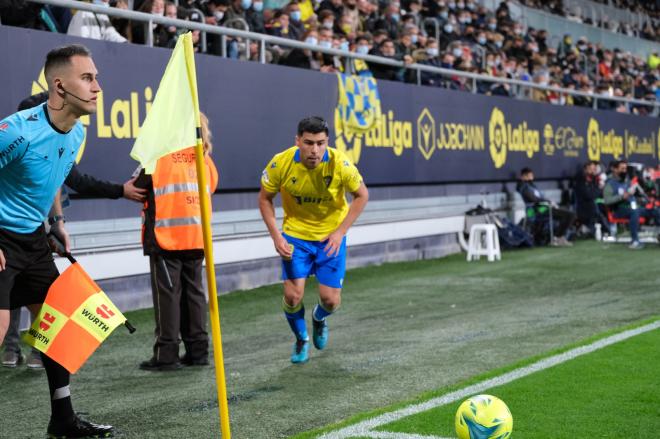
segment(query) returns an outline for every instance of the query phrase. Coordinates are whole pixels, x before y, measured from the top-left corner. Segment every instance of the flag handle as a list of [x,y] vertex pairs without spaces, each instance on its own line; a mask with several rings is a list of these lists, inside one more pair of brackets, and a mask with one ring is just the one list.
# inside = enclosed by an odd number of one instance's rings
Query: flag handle
[[132,326],[132,325],[127,319],[124,323],[125,326],[131,335],[132,334],[136,331],[136,328]]
[[[64,243],[60,240],[58,236],[51,232],[46,235],[48,239],[53,246],[58,254],[68,259],[72,265],[78,262],[77,261],[70,252],[67,252]],[[131,335],[137,330],[128,320],[127,320],[123,323]]]

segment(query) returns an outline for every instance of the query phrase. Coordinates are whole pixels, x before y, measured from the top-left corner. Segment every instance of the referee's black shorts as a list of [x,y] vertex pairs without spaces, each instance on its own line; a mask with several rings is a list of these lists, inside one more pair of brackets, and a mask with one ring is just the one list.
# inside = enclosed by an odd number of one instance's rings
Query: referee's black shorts
[[0,309],[14,309],[22,306],[43,303],[46,297],[49,288],[59,274],[47,241],[44,225],[31,233],[25,234],[14,233],[0,228],[0,248],[3,252],[6,260],[6,269],[0,272]]

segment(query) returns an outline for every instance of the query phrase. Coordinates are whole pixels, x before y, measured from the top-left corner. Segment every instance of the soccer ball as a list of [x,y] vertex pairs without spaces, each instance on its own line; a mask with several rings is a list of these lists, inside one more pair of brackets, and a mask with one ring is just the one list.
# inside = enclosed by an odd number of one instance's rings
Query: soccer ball
[[465,400],[458,408],[455,419],[455,427],[459,439],[505,439],[511,436],[513,421],[512,416],[508,408],[504,402],[498,398],[490,395],[478,395]]

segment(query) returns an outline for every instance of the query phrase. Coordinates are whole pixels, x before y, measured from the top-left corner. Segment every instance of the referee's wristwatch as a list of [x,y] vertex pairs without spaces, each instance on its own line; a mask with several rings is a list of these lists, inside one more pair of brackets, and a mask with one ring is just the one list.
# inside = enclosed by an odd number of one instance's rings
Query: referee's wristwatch
[[65,220],[65,216],[63,215],[54,215],[56,216],[49,217],[48,220],[48,224],[51,226],[61,220],[61,221],[66,222]]

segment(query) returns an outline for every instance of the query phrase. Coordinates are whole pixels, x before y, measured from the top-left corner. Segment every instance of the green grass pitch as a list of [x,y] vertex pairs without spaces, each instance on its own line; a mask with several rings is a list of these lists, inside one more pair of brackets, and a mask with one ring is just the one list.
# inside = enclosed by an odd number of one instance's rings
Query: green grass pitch
[[[281,287],[276,285],[220,296],[220,307],[232,433],[232,437],[243,439],[310,437],[452,389],[625,326],[657,317],[660,306],[659,248],[652,246],[640,251],[629,251],[625,246],[588,241],[567,249],[547,248],[504,253],[502,262],[465,262],[465,255],[350,270],[346,277],[341,310],[330,318],[330,341],[325,351],[312,350],[309,364],[292,366],[288,359],[293,341],[281,311]],[[123,438],[220,438],[213,368],[193,368],[164,374],[141,371],[136,366],[151,355],[154,322],[152,309],[127,313],[138,331],[132,336],[120,327],[71,381],[75,409],[88,413],[90,419],[115,425]],[[501,396],[511,407],[514,417],[514,437],[618,437],[593,435],[582,436],[570,429],[563,435],[544,436],[536,431],[555,431],[555,413],[607,423],[639,423],[660,432],[657,393],[659,383],[657,333],[644,335],[588,356],[503,387]],[[44,438],[49,409],[45,375],[23,368],[13,369],[0,368],[0,438]],[[434,434],[451,434],[455,405],[442,408],[432,414]],[[596,365],[567,381],[554,374],[569,368],[584,367],[591,358],[612,374],[598,378]],[[315,281],[310,281],[305,299],[308,315],[316,301]],[[620,410],[620,418],[602,419],[600,407]],[[576,396],[554,412],[550,407],[567,393]],[[622,368],[630,372],[630,383],[621,381],[615,373]],[[648,373],[656,391],[643,392]],[[635,358],[647,351],[650,366]],[[546,410],[525,411],[537,404],[548,404]],[[545,392],[533,394],[533,379]],[[570,422],[570,428],[579,428],[580,422]]]

